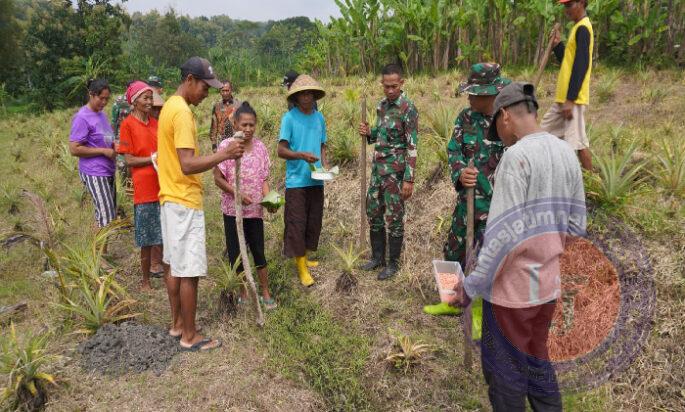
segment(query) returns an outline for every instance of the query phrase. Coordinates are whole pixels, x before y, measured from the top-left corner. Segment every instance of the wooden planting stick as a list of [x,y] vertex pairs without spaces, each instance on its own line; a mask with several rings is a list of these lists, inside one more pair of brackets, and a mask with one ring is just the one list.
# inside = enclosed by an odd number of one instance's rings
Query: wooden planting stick
[[[248,284],[248,290],[251,296],[251,299],[255,309],[256,315],[256,321],[259,327],[264,326],[264,319],[257,293],[256,285],[254,280],[248,255],[244,231],[242,203],[240,182],[241,158],[237,158],[235,162],[234,196],[235,200],[237,233],[239,241],[240,255],[245,274]],[[236,132],[233,137],[243,139],[243,132]]]
[[[551,52],[554,47],[553,42],[553,38],[550,33],[550,38],[546,49],[541,60],[536,76],[534,80],[534,86],[537,91],[537,89],[540,81],[545,68],[548,62]],[[551,33],[557,32],[561,29],[561,24],[557,22],[554,25]]]
[[[367,158],[366,154],[367,144],[366,137],[362,137],[360,156],[360,221],[359,244],[359,249],[362,250],[366,249],[366,203],[367,181],[366,172],[367,168],[366,166]],[[367,101],[365,96],[361,100],[361,119],[362,123],[367,123]]]
[[[473,261],[475,252],[474,247],[474,238],[475,216],[474,212],[475,206],[475,187],[466,188],[467,214],[466,241],[465,262],[465,274],[468,274],[472,268],[469,267]],[[472,358],[471,335],[472,326],[471,305],[469,304],[464,310],[463,323],[464,321],[464,368],[470,371],[472,367]],[[468,168],[474,168],[474,161],[472,157],[468,164]]]

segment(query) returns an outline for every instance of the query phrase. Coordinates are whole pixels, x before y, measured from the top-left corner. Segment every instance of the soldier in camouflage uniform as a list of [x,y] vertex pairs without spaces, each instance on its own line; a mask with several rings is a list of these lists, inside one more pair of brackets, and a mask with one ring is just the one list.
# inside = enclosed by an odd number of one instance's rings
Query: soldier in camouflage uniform
[[[372,248],[372,259],[361,268],[366,271],[383,268],[378,275],[378,280],[386,280],[398,272],[404,233],[404,202],[411,197],[413,191],[414,173],[417,158],[418,112],[411,100],[403,93],[401,88],[404,82],[401,68],[397,65],[391,64],[384,67],[382,74],[382,83],[386,97],[378,104],[376,126],[370,129],[367,123],[360,124],[359,134],[367,139],[368,144],[376,143],[369,188],[367,195],[367,215],[370,227],[370,241]],[[387,238],[389,257],[386,267],[385,251],[386,246],[386,229],[388,234]]]
[[[452,138],[448,144],[447,150],[452,182],[458,195],[458,201],[452,216],[450,231],[444,249],[445,260],[458,261],[463,268],[465,264],[466,242],[466,197],[467,188],[475,187],[474,217],[475,223],[474,233],[477,243],[482,239],[485,228],[493,190],[494,172],[504,152],[504,144],[500,141],[488,140],[488,131],[491,125],[494,100],[501,89],[512,81],[501,77],[499,64],[491,63],[479,63],[472,66],[468,81],[460,85],[459,93],[468,93],[470,107],[464,109],[457,117]],[[435,315],[445,315],[458,314],[460,310],[443,303],[424,307],[424,312]],[[468,163],[473,158],[475,168],[468,168]]]

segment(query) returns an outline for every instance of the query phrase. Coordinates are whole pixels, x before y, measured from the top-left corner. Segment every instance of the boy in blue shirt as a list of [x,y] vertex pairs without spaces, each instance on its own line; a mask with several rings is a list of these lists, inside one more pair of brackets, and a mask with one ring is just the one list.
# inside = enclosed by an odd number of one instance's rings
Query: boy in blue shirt
[[309,267],[317,266],[318,262],[309,261],[306,255],[308,251],[317,251],[322,224],[324,196],[323,181],[311,179],[310,164],[328,168],[325,149],[326,137],[326,125],[323,115],[315,109],[315,102],[325,96],[325,91],[314,79],[307,75],[301,75],[292,83],[286,98],[295,105],[282,117],[277,156],[286,160],[286,171],[284,253],[286,257],[295,258],[301,283],[305,286],[310,286],[315,282],[309,271]]

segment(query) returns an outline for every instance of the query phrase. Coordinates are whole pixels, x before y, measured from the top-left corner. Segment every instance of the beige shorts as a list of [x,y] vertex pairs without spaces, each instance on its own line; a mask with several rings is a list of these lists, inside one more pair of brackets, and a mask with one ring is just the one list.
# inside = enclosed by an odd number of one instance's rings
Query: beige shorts
[[544,116],[540,125],[542,129],[564,140],[576,151],[589,148],[589,140],[586,133],[584,116],[586,108],[586,105],[574,105],[572,112],[573,116],[571,120],[567,120],[563,117],[562,110],[562,104],[558,103],[554,103]]
[[207,275],[207,265],[205,235],[205,220],[203,211],[194,209],[172,202],[166,202],[161,205],[160,212],[163,246],[163,262],[170,265],[171,275],[175,277],[201,277]]

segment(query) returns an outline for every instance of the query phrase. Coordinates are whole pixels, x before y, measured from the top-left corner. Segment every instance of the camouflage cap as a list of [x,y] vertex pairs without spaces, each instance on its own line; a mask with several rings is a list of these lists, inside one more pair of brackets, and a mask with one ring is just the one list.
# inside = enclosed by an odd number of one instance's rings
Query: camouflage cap
[[467,81],[461,84],[458,90],[458,94],[465,93],[471,95],[490,96],[499,94],[500,90],[512,82],[511,80],[501,77],[500,65],[495,63],[478,63],[471,66],[471,72]]
[[163,87],[163,85],[162,81],[159,77],[155,75],[150,75],[147,80],[147,84],[153,87]]

